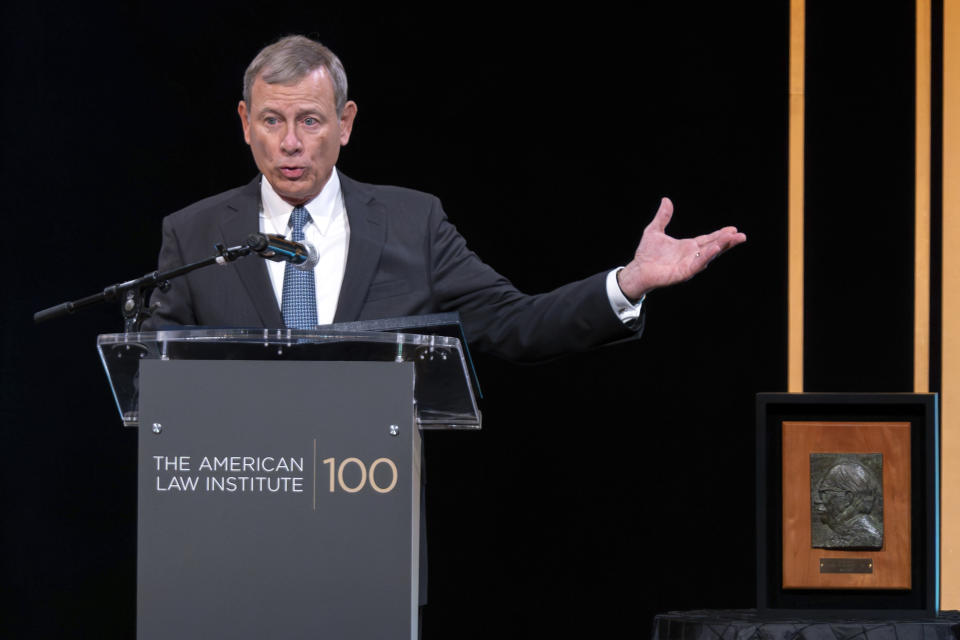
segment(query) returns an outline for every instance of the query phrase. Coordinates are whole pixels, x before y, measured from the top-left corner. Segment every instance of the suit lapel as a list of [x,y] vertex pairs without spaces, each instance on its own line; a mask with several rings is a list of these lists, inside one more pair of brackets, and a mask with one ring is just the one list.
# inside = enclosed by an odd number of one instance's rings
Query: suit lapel
[[[270,279],[265,261],[255,256],[248,256],[238,260],[228,267],[235,269],[259,316],[263,327],[276,328],[284,326],[282,317]],[[259,175],[233,198],[225,204],[227,211],[220,224],[220,228],[224,242],[231,246],[244,242],[249,234],[259,231],[260,185]]]
[[338,301],[334,322],[346,322],[358,320],[370,283],[375,275],[386,236],[386,226],[385,213],[381,206],[364,186],[348,178],[341,173],[339,176],[350,229],[350,234],[347,261]]

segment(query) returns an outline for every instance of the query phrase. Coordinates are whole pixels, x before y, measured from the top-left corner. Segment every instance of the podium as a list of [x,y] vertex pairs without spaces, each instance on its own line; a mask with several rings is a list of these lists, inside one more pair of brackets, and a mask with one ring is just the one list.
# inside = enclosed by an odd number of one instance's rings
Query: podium
[[177,638],[417,638],[421,507],[420,473],[421,429],[479,429],[481,422],[465,350],[459,339],[436,335],[318,330],[189,330],[100,335],[97,344],[124,424],[139,428],[137,606],[137,637],[142,640]]

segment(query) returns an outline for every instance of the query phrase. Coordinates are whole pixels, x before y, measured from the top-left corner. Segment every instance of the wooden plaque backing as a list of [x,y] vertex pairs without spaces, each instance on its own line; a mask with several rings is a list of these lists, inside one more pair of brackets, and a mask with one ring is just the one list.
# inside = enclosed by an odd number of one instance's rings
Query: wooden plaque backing
[[[783,589],[911,589],[911,584],[911,447],[909,422],[842,422],[784,421],[782,429],[783,545]],[[859,551],[813,548],[811,541],[810,453],[880,453],[883,457],[882,485],[883,493],[884,543],[880,550]],[[873,563],[873,573],[820,573],[821,558],[870,558]]]

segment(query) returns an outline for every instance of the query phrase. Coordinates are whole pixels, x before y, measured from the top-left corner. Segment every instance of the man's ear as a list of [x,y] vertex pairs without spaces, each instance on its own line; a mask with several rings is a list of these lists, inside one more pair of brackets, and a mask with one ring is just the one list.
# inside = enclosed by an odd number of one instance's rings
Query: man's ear
[[352,131],[353,125],[358,109],[357,104],[353,101],[349,101],[345,104],[340,117],[340,143],[342,147],[347,144],[350,138]]
[[241,100],[238,105],[238,114],[240,118],[243,129],[244,137],[247,144],[250,145],[250,124],[249,115],[245,101]]

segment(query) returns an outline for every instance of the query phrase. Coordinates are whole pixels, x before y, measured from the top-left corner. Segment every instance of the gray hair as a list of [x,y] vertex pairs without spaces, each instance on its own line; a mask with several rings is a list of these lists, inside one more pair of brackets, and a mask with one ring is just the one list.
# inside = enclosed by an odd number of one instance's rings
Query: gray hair
[[329,72],[333,85],[336,110],[339,117],[347,101],[347,80],[345,71],[339,58],[328,48],[318,42],[303,36],[294,35],[285,37],[262,49],[249,65],[244,75],[243,86],[243,98],[249,109],[251,102],[252,87],[257,77],[261,76],[267,84],[294,84],[316,69],[323,67]]
[[853,462],[843,462],[834,466],[829,470],[821,484],[825,486],[832,486],[843,491],[847,491],[856,495],[872,495],[878,492],[880,484],[872,473],[861,464]]

